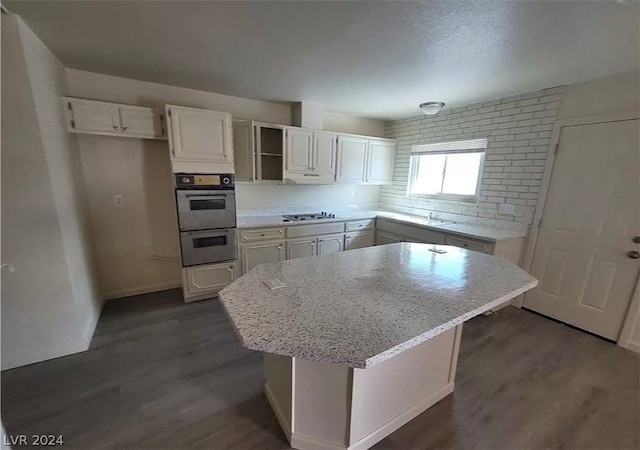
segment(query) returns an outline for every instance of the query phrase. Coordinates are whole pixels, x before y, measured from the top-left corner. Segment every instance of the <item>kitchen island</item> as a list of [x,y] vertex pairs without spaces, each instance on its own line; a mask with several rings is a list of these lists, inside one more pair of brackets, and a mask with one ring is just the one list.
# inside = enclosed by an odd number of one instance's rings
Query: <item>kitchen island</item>
[[300,449],[337,448],[367,449],[403,425],[453,391],[462,322],[497,306],[536,286],[537,280],[505,259],[455,247],[428,244],[398,243],[326,255],[260,265],[221,291],[219,295],[241,341],[246,348],[264,352],[265,392],[292,447]]

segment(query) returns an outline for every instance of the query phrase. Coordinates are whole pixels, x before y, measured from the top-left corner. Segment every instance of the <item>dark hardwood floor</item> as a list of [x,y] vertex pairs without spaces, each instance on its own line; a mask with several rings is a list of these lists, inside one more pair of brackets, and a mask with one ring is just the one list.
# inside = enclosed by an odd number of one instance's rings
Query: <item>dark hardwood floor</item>
[[[8,434],[63,434],[66,448],[178,449],[191,448],[270,449],[289,448],[264,395],[260,355],[242,348],[217,300],[184,304],[175,290],[107,302],[89,351],[75,355],[2,372],[2,419]],[[640,447],[640,362],[638,356],[603,340],[523,310],[509,307],[495,315],[477,317],[464,326],[455,392],[374,447],[381,449],[467,448],[472,449],[628,449]]]

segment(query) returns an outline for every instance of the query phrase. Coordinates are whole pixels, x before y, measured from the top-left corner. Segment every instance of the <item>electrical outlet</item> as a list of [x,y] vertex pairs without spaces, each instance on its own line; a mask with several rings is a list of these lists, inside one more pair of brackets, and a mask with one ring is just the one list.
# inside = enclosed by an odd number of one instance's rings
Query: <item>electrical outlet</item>
[[123,196],[121,195],[114,195],[114,205],[117,206],[123,206]]
[[499,213],[505,215],[515,215],[515,206],[511,204],[504,203],[499,205]]

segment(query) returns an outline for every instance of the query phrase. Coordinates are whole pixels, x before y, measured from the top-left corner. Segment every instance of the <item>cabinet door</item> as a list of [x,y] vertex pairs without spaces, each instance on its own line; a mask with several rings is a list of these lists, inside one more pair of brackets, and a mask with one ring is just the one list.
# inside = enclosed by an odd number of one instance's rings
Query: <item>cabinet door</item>
[[394,235],[389,233],[376,231],[375,238],[375,245],[382,245],[395,243],[399,242],[403,242],[405,240],[400,236]]
[[304,239],[292,240],[287,242],[287,259],[291,259],[307,257],[314,256],[316,255],[316,237]]
[[394,164],[395,150],[395,142],[379,140],[369,140],[367,168],[366,182],[370,184],[391,184]]
[[334,253],[339,252],[343,250],[343,235],[342,234],[338,235],[322,237],[318,238],[318,255],[325,255]]
[[232,144],[231,115],[227,113],[191,108],[167,105],[167,117],[169,121],[169,140],[172,153],[172,161],[233,163]]
[[186,302],[195,297],[202,298],[209,296],[214,296],[223,288],[236,279],[236,268],[235,263],[228,263],[194,266],[183,269],[183,290]]
[[254,127],[253,122],[247,121],[235,121],[233,124],[233,138],[235,165],[235,173],[236,181],[255,181],[256,177],[254,137]]
[[161,138],[166,136],[164,124],[162,120],[163,112],[155,110],[151,108],[129,107],[120,107],[120,116],[123,135],[133,135],[136,137]]
[[117,134],[122,132],[118,105],[100,102],[77,100],[69,100],[66,105],[71,111],[70,131],[92,133],[104,133]]
[[243,274],[260,264],[280,261],[284,261],[284,241],[274,241],[266,243],[246,244],[240,246],[241,250],[242,270]]
[[313,132],[308,130],[293,128],[286,128],[286,170],[292,172],[309,172],[311,169],[313,146]]
[[337,142],[337,133],[319,132],[313,132],[313,158],[312,165],[313,171],[327,176],[334,177],[335,175],[336,152]]
[[349,233],[345,234],[344,250],[348,250],[369,247],[374,245],[374,234],[372,230],[368,232],[359,232]]
[[336,181],[346,183],[362,183],[365,179],[366,159],[368,140],[364,138],[340,135],[338,138],[337,161],[337,168]]

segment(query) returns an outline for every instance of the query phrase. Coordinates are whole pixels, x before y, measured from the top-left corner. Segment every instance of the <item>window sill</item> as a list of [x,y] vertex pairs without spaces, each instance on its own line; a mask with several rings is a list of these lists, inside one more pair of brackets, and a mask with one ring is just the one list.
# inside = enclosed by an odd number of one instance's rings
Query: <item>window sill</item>
[[419,200],[438,201],[455,202],[469,204],[478,204],[478,197],[475,195],[466,196],[462,195],[432,194],[433,195],[425,194],[410,194],[406,196],[408,199]]

